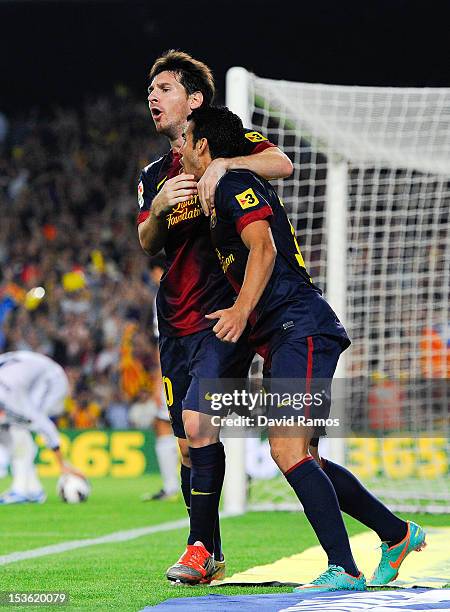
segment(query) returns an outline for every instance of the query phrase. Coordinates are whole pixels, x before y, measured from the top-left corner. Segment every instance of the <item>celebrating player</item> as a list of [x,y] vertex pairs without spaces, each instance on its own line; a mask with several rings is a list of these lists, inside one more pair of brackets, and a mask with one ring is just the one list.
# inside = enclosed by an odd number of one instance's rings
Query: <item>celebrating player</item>
[[[321,416],[329,416],[331,383],[340,354],[351,344],[345,330],[308,275],[293,228],[274,189],[267,181],[247,170],[232,170],[222,177],[216,188],[214,213],[211,217],[212,241],[224,271],[237,296],[234,306],[219,309],[207,315],[207,319],[217,321],[213,329],[218,339],[227,343],[238,343],[249,321],[251,326],[250,340],[256,347],[264,345],[265,367],[269,366],[272,383],[288,378],[295,378],[300,390],[309,391],[319,378],[321,393]],[[372,579],[372,584],[384,584],[394,579],[403,560],[410,551],[419,549],[424,545],[425,533],[417,524],[399,519],[365,489],[353,475],[344,468],[318,456],[315,439],[312,446],[316,461],[309,449],[316,432],[313,428],[286,425],[268,428],[272,456],[302,504],[306,515],[328,557],[328,569],[311,583],[297,588],[310,591],[361,590],[366,589],[366,580],[355,565],[340,508],[376,531],[382,541],[382,559]],[[185,171],[199,181],[214,158],[238,155],[242,144],[242,122],[228,108],[212,108],[197,109],[189,117],[184,139],[182,163]],[[315,417],[314,402],[310,407],[310,416]]]
[[[224,278],[212,248],[208,220],[202,212],[202,205],[206,216],[214,199],[215,185],[228,169],[247,168],[267,178],[285,177],[292,173],[292,164],[286,156],[257,132],[241,130],[246,144],[240,156],[226,159],[217,159],[211,164],[198,185],[193,176],[182,171],[179,152],[183,142],[182,133],[188,116],[193,110],[210,104],[214,96],[214,83],[210,68],[183,52],[169,51],[156,60],[149,74],[150,83],[148,99],[150,111],[157,131],[169,138],[171,151],[142,170],[138,188],[138,232],[142,248],[152,256],[164,248],[167,258],[167,271],[161,280],[157,301],[161,366],[173,431],[178,438],[182,456],[181,477],[182,493],[190,515],[191,528],[187,548],[180,561],[168,570],[167,578],[191,583],[206,582],[224,575],[224,563],[221,549],[218,516],[218,507],[225,469],[225,454],[216,430],[204,435],[199,425],[198,398],[199,378],[245,376],[253,355],[246,342],[233,345],[220,342],[211,330],[212,324],[205,316],[208,312],[233,304],[234,293]],[[197,534],[205,524],[209,533],[202,546],[196,546]]]
[[62,414],[64,407],[64,400],[69,390],[68,380],[63,368],[47,356],[29,351],[14,351],[0,355],[0,444],[6,448],[11,457],[12,483],[11,488],[0,497],[0,504],[12,504],[32,502],[42,503],[47,498],[38,477],[34,461],[37,449],[29,430],[42,434],[48,445],[54,452],[62,473],[71,473],[83,477],[80,472],[65,462],[62,457],[58,431],[50,417]]

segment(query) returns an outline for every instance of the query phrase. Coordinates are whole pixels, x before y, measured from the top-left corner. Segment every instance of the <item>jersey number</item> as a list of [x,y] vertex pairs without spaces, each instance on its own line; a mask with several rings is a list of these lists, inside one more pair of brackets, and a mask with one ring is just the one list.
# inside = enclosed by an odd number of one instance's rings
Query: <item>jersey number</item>
[[171,380],[166,376],[163,376],[162,378],[166,400],[167,405],[168,407],[172,406],[173,402],[173,389]]
[[[297,252],[295,255],[295,257],[300,267],[307,269],[306,268],[305,264],[296,236],[295,229],[292,224],[289,218],[287,218],[288,222],[290,226],[294,242]],[[278,198],[281,205],[284,209],[284,205],[281,199],[282,198]]]
[[305,268],[306,268],[305,264],[296,236],[295,230],[292,224],[289,219],[288,219],[290,227],[291,227],[291,231],[296,249],[295,257],[300,267]]

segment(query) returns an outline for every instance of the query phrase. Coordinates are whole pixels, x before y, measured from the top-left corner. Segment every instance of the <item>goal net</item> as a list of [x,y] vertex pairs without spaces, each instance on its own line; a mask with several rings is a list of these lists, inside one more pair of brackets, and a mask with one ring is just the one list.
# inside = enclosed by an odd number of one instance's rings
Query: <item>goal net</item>
[[[449,427],[450,326],[450,89],[381,88],[297,83],[260,78],[240,68],[232,68],[227,75],[227,104],[242,117],[245,125],[263,133],[289,156],[295,165],[292,177],[274,182],[295,229],[308,270],[347,328],[353,344],[342,357],[337,377],[346,381],[351,405],[346,407],[350,427],[344,438],[328,438],[323,453],[343,462],[394,509],[409,511],[450,512],[449,462],[450,458]],[[298,508],[298,503],[271,460],[267,441],[250,437],[246,440],[247,506],[251,508]]]

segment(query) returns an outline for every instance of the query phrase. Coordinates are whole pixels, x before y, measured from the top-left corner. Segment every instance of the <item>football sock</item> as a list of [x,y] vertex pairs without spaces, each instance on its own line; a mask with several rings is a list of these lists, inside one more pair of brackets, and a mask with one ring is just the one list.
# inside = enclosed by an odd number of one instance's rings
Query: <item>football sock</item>
[[354,475],[347,469],[326,459],[322,459],[322,468],[331,481],[336,493],[341,510],[376,532],[383,542],[387,542],[391,545],[398,543],[407,535],[407,523],[393,514],[383,503],[370,493]]
[[224,450],[222,443],[218,442],[201,448],[189,448],[191,463],[191,496],[190,529],[188,544],[193,544],[197,541],[201,541],[210,553],[214,553],[214,535],[216,524],[218,520],[218,510],[221,490],[223,482]]
[[339,506],[336,494],[329,478],[319,466],[312,457],[307,457],[287,470],[284,475],[295,492],[303,507],[306,515],[328,557],[328,563],[343,567],[345,571],[353,576],[358,576],[359,572],[353,558],[348,537]]
[[[188,467],[182,464],[180,472],[181,478],[181,488],[188,515],[190,515],[191,491],[191,469]],[[214,558],[219,561],[223,560],[223,556],[221,546],[221,539],[219,517],[218,512],[215,525],[213,542],[214,550]],[[225,470],[225,456],[223,453],[223,468],[222,483]]]
[[167,435],[159,436],[156,439],[155,450],[160,471],[163,482],[163,487],[165,494],[172,495],[177,493],[179,489],[178,474],[178,451],[176,438],[171,434]]
[[220,522],[219,515],[219,506],[225,473],[225,454],[223,444],[219,442],[221,449],[218,454],[219,460],[217,471],[217,484],[218,482],[216,497],[217,495],[216,503],[217,509],[216,520],[215,524],[213,546],[214,544],[214,558],[219,561],[223,560],[223,557],[221,545]]

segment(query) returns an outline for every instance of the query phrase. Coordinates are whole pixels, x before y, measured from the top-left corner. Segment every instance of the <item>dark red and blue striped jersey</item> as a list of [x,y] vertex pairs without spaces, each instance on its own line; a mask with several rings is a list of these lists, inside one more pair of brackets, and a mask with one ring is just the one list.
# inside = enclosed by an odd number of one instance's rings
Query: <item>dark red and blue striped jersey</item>
[[277,334],[295,327],[298,337],[305,337],[317,334],[325,334],[339,337],[346,347],[349,343],[346,332],[336,315],[324,298],[320,289],[314,285],[306,269],[295,231],[286,214],[283,204],[270,183],[249,171],[228,171],[218,183],[215,196],[215,210],[210,220],[212,241],[221,267],[232,287],[238,294],[243,283],[249,251],[239,235],[247,225],[258,220],[269,221],[277,252],[273,273],[255,309],[249,319],[252,329],[251,340],[258,347],[270,344]]
[[[209,227],[209,218],[204,216],[198,197],[196,196],[179,204],[167,215],[168,235],[164,249],[167,260],[167,270],[161,280],[157,298],[158,327],[160,335],[173,336],[183,336],[197,332],[215,325],[204,316],[218,309],[230,306],[233,301],[234,293],[223,275],[212,245]],[[142,170],[138,186],[138,202],[140,210],[137,219],[138,224],[145,220],[151,213],[152,201],[167,180],[181,173],[180,155],[171,151]],[[258,153],[271,146],[275,146],[259,133],[245,130],[246,154]]]

